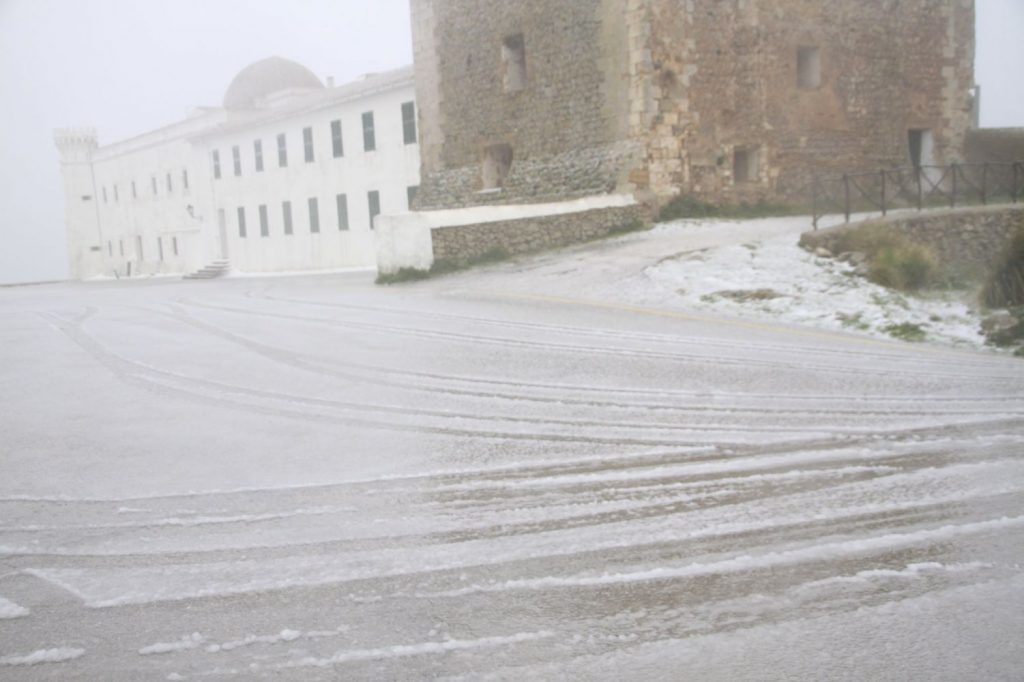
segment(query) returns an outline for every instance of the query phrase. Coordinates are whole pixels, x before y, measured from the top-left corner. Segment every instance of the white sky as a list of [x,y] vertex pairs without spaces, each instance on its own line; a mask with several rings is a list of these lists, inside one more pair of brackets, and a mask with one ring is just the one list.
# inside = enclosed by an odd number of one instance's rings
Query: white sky
[[[340,84],[364,74],[412,63],[407,0],[0,0],[0,187],[0,283],[60,279],[67,276],[62,199],[58,158],[52,139],[53,128],[90,125],[97,127],[102,145],[173,122],[197,105],[218,105],[229,82],[245,65],[275,54],[304,64],[323,78],[332,74]],[[1018,66],[1024,63],[1024,0],[978,0],[977,80],[983,87],[983,126],[1024,126],[1024,96]]]

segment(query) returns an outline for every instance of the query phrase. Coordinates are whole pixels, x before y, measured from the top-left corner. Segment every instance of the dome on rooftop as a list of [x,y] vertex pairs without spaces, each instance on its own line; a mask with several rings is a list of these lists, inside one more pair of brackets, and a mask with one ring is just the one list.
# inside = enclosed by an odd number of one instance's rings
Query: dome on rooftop
[[272,57],[249,65],[236,75],[226,91],[223,104],[224,108],[230,110],[250,109],[256,106],[257,101],[277,92],[292,89],[324,89],[323,84],[313,72],[298,63],[278,57]]

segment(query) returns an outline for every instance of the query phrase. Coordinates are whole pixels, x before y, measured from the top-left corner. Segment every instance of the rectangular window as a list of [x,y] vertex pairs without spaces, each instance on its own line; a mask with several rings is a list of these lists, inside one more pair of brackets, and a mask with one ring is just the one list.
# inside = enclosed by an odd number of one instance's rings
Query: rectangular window
[[114,184],[113,188],[115,204],[119,202],[119,193],[118,186]]
[[158,257],[160,262],[164,262],[164,252],[162,238],[158,236]]
[[254,148],[255,168],[256,172],[263,172],[264,168],[263,164],[262,145],[262,140],[254,140]]
[[733,170],[733,176],[734,184],[740,184],[754,182],[758,181],[759,177],[758,154],[757,150],[747,149],[737,149],[734,151]]
[[124,247],[123,240],[119,240],[119,253],[120,257],[124,258]]
[[374,116],[373,112],[366,112],[362,114],[362,120],[364,144],[364,151],[371,151],[375,150],[375,144]]
[[286,135],[282,133],[277,136],[278,159],[279,167],[287,167],[288,163],[287,154],[287,148]]
[[136,257],[138,261],[144,261],[143,245],[142,236],[138,234],[135,238],[136,253]]
[[244,207],[237,207],[237,216],[239,236],[244,239],[247,235],[246,224],[246,218],[245,211]]
[[341,158],[344,154],[342,133],[341,120],[336,120],[331,122],[332,149],[334,158]]
[[240,150],[238,146],[234,146],[232,149],[233,165],[234,175],[237,177],[241,176],[242,172],[241,162],[240,155]]
[[111,258],[112,256],[112,242],[108,240],[108,254]]
[[132,197],[133,199],[137,199],[137,192],[136,185],[135,181],[131,181],[131,191]]
[[88,202],[92,201],[92,196],[90,195],[82,195],[80,199],[84,202]]
[[158,196],[158,189],[157,180],[155,176],[151,176],[151,189],[154,196]]
[[292,215],[292,209],[290,200],[282,202],[284,234],[289,235],[293,234]]
[[314,162],[315,159],[313,137],[313,131],[311,127],[307,127],[303,129],[304,156],[305,162],[309,163]]
[[801,89],[818,89],[821,85],[821,64],[820,49],[816,47],[804,46],[797,49],[797,75],[798,87]]
[[176,236],[172,238],[172,251],[174,256],[179,256],[178,241]]
[[108,203],[108,198],[107,191],[106,187],[102,187],[102,192],[103,200],[105,204]]
[[339,231],[347,231],[349,227],[347,200],[346,194],[338,194],[336,197],[336,203],[338,218],[338,227]]
[[187,191],[189,188],[189,182],[188,173],[187,169],[182,169],[182,184],[183,190]]
[[378,191],[370,191],[368,194],[368,201],[370,224],[370,229],[373,229],[373,222],[375,217],[380,214],[380,196]]
[[168,193],[171,193],[173,190],[172,181],[172,177],[170,173],[166,173],[166,182]]
[[410,211],[412,210],[416,197],[418,193],[419,186],[408,186],[407,189],[407,205]]
[[482,166],[482,185],[484,190],[496,190],[502,188],[511,168],[514,156],[512,146],[505,144],[487,146],[484,150]]
[[266,205],[259,205],[258,209],[260,225],[260,233],[261,237],[269,237],[269,225]]
[[215,150],[212,153],[213,174],[215,179],[221,179],[221,171],[219,151]]
[[318,207],[318,201],[316,197],[308,199],[309,218],[310,230],[311,233],[319,233],[320,231]]
[[501,54],[504,77],[504,88],[506,92],[515,92],[525,89],[527,76],[524,38],[522,34],[516,34],[505,38],[502,42]]
[[402,104],[401,108],[402,112],[403,132],[404,142],[406,145],[415,144],[417,141],[416,115],[414,102],[407,102]]

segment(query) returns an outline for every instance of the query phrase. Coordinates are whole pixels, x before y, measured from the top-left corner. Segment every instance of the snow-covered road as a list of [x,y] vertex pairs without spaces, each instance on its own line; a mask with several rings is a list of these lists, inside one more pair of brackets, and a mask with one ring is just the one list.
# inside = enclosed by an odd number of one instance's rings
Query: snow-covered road
[[633,237],[583,248],[560,264],[548,257],[408,287],[376,288],[364,274],[206,282],[161,281],[0,289],[0,679],[588,679],[1014,679],[1024,663],[1024,363],[989,354],[905,345],[762,322],[720,319],[603,294],[654,246]]

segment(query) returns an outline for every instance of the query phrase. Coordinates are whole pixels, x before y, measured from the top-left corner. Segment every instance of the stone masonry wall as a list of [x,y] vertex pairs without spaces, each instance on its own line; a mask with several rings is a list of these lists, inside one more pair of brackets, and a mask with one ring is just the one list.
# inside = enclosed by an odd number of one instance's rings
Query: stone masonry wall
[[439,261],[465,264],[499,248],[512,255],[559,247],[608,235],[613,229],[629,225],[645,219],[644,208],[638,205],[624,207],[606,208],[574,213],[463,226],[439,228],[432,231],[433,251],[435,262]]
[[[647,0],[647,13],[636,17],[648,25],[633,32],[647,37],[646,50],[634,50],[632,70],[641,85],[634,88],[635,100],[648,106],[633,122],[648,146],[644,161],[631,176],[638,186],[662,198],[680,191],[718,202],[760,199],[800,199],[813,174],[851,172],[910,165],[909,129],[932,130],[936,164],[964,160],[964,137],[970,124],[974,50],[974,0],[685,0]],[[820,56],[820,86],[798,88],[797,54],[800,47],[818,47]],[[733,160],[737,148],[757,155],[756,174],[747,182],[734,181]]]
[[[881,221],[900,231],[912,241],[928,247],[943,264],[989,267],[999,255],[1015,232],[1024,228],[1024,206],[973,208],[895,215]],[[846,231],[857,228],[860,224],[852,224],[806,233],[800,242],[811,249],[822,247],[835,252],[837,239]]]
[[[622,186],[625,172],[639,149],[626,136],[624,113],[629,107],[628,82],[622,71],[627,60],[623,0],[515,0],[412,0],[417,89],[421,121],[422,178],[416,208],[448,208],[492,203],[521,204],[607,193]],[[481,164],[486,147],[507,144],[513,151],[513,164],[500,192],[483,192]],[[520,90],[506,91],[502,53],[503,40],[516,34],[523,37],[526,67],[525,86]]]

